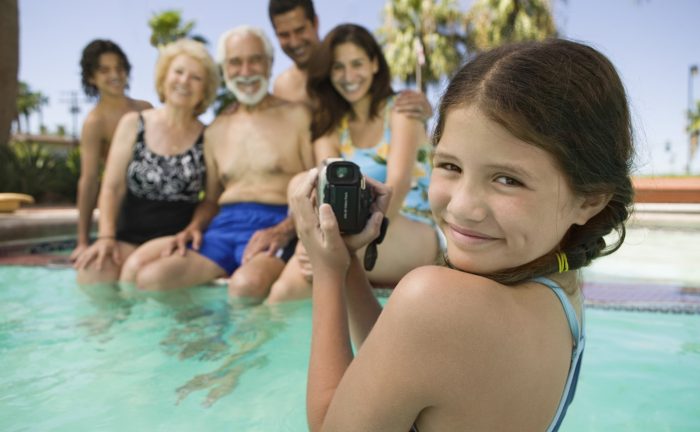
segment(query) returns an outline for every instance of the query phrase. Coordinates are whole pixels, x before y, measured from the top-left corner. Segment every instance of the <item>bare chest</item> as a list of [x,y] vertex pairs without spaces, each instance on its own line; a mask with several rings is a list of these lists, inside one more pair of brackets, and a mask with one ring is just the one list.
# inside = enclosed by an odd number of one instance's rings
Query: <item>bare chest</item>
[[245,177],[262,176],[288,175],[301,171],[303,165],[300,155],[301,132],[299,126],[283,117],[245,118],[238,120],[232,121],[219,137],[216,144],[217,152],[216,158],[218,162],[220,173],[225,181],[234,180]]

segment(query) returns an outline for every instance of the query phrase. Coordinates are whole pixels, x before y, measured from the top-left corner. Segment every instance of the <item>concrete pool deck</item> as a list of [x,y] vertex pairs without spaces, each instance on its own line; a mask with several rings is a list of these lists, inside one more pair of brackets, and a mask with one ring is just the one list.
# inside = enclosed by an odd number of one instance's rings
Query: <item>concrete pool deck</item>
[[[0,213],[0,266],[17,265],[68,268],[70,263],[66,254],[74,245],[78,213],[75,207],[31,207],[20,209],[12,213]],[[700,313],[700,279],[694,276],[687,280],[657,280],[647,277],[612,282],[603,277],[595,277],[595,271],[592,278],[586,277],[584,292],[588,306],[632,310],[649,310],[684,313]],[[700,241],[700,203],[674,203],[670,204],[648,203],[638,203],[628,225],[631,230],[661,229],[676,233],[680,239],[693,237],[683,248],[691,250],[695,257],[685,257],[686,261],[675,263],[678,267],[700,262],[700,247],[693,246],[695,237]],[[655,258],[648,252],[641,256],[623,256],[623,260],[646,263]],[[678,252],[669,250],[657,250],[660,256]],[[619,273],[624,273],[625,269],[618,265]]]

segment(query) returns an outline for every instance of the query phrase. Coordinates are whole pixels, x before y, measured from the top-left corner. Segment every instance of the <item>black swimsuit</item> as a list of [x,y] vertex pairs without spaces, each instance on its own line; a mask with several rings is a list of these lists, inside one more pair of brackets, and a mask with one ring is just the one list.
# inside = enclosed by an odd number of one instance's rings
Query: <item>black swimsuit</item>
[[199,200],[200,192],[204,189],[206,170],[203,154],[203,131],[191,147],[179,155],[165,156],[152,152],[145,143],[143,117],[139,114],[139,127],[132,159],[127,168],[127,188],[118,219],[116,236],[118,240],[138,245],[154,238],[175,234],[184,228],[190,221]]

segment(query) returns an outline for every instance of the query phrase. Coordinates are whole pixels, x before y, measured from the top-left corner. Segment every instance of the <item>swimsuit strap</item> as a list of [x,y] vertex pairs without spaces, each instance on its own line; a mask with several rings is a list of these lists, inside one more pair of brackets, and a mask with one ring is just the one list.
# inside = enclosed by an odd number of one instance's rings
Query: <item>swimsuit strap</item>
[[391,112],[393,108],[395,100],[395,96],[392,96],[387,97],[384,112],[384,131],[383,135],[384,141],[389,145],[391,141],[391,126],[390,122],[391,116]]
[[[349,130],[349,124],[348,115],[346,114],[341,120],[341,121],[338,127],[338,132],[340,136],[340,142],[341,146],[348,140],[350,139]],[[352,145],[352,141],[350,144]]]
[[145,122],[141,112],[138,112],[138,117],[137,134],[133,148],[132,155],[132,159],[139,159],[141,154],[146,151],[145,136]]
[[[574,308],[563,289],[557,283],[550,279],[545,277],[537,277],[532,280],[548,287],[555,293],[562,305],[573,337],[574,344],[570,368],[561,400],[554,418],[547,429],[547,432],[552,432],[557,430],[561,424],[567,407],[573,399],[580,370],[581,361],[581,357],[584,345],[584,334],[580,329]],[[414,422],[409,432],[418,432],[418,429]],[[449,262],[448,260],[448,267],[453,268]]]
[[532,280],[548,287],[556,294],[562,305],[574,340],[574,348],[577,345],[580,338],[580,330],[579,325],[574,308],[563,289],[554,281],[545,277],[537,277]]
[[[580,370],[582,353],[585,345],[585,331],[579,326],[573,306],[566,295],[564,291],[557,283],[550,279],[545,277],[537,277],[532,280],[550,288],[558,297],[563,307],[572,334],[574,346],[573,346],[570,366],[565,387],[556,413],[547,430],[549,432],[556,431],[560,426],[567,408],[573,399]],[[582,312],[582,325],[583,323],[583,310]]]
[[194,144],[193,143],[193,148],[199,148],[203,147],[204,137],[204,136],[206,129],[206,127],[208,126],[204,125],[200,134],[197,138]]
[[138,121],[137,140],[141,140],[143,139],[143,135],[145,131],[145,122],[141,112],[139,112],[138,115],[139,123]]

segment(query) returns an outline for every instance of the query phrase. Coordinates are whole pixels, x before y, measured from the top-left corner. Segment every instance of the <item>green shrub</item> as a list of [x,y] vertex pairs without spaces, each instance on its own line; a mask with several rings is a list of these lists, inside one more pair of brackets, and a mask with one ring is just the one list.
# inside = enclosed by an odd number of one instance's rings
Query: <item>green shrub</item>
[[75,202],[77,182],[79,177],[79,149],[73,149],[64,154],[50,152],[43,146],[35,142],[23,143],[14,142],[7,146],[0,146],[0,192],[9,192],[24,193],[33,196],[38,203]]

